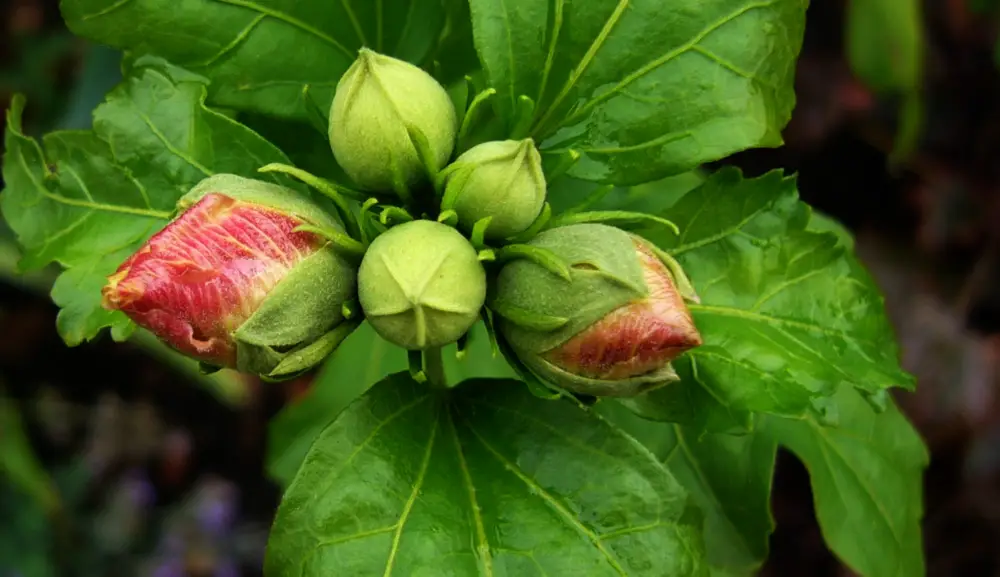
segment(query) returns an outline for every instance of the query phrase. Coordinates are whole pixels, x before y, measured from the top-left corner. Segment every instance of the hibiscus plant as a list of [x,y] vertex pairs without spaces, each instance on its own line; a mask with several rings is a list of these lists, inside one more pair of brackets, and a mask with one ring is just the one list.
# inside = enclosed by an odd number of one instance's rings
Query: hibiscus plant
[[1,207],[24,249],[24,271],[58,262],[64,269],[53,288],[60,334],[71,347],[109,332],[119,342],[145,330],[210,371],[233,369],[258,376],[268,385],[315,373],[315,389],[273,421],[270,472],[285,490],[268,542],[264,571],[270,577],[346,575],[743,576],[763,566],[774,526],[769,502],[777,449],[784,446],[806,464],[818,519],[830,549],[857,573],[866,577],[923,576],[921,476],[929,458],[922,441],[893,403],[890,388],[911,389],[877,286],[853,254],[851,234],[798,199],[795,177],[775,171],[750,179],[732,167],[709,172],[702,166],[748,148],[778,146],[794,106],[793,80],[805,22],[807,0],[62,0],[62,16],[76,34],[123,50],[123,80],[93,112],[93,129],[52,132],[38,142],[22,130],[23,98],[16,97],[7,113]]

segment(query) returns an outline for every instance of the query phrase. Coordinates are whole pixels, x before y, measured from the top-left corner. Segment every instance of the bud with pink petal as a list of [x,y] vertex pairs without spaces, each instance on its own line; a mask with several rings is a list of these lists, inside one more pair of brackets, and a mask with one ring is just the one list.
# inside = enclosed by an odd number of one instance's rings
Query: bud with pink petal
[[642,238],[613,227],[600,224],[579,224],[547,230],[528,244],[548,251],[569,265],[569,282],[533,260],[523,259],[508,262],[499,274],[489,303],[498,317],[498,327],[520,361],[538,376],[569,391],[598,396],[633,396],[678,380],[670,362],[703,342],[677,286],[689,286],[686,281],[674,277],[682,271],[665,263],[660,253]]
[[102,290],[104,308],[121,311],[176,350],[213,367],[227,367],[274,378],[293,376],[321,362],[356,326],[344,317],[344,304],[355,297],[357,269],[323,237],[297,228],[303,225],[341,232],[341,225],[326,212],[295,191],[270,183],[224,174],[206,178],[179,201],[177,216],[121,265]]

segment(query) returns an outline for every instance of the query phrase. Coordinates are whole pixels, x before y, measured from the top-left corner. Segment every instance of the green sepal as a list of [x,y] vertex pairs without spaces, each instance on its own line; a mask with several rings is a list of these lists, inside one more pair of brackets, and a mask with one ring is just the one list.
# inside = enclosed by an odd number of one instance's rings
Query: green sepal
[[474,224],[470,238],[471,243],[478,251],[485,247],[485,236],[493,217],[489,216],[478,221]]
[[[461,149],[464,142],[465,143],[472,128],[479,120],[482,116],[481,111],[488,100],[490,98],[496,94],[496,90],[492,88],[488,88],[478,92],[468,107],[463,118],[458,135],[458,144]],[[467,77],[470,83],[471,90],[471,78]]]
[[676,224],[666,219],[650,214],[625,211],[593,211],[587,212],[564,213],[552,219],[548,225],[550,229],[574,224],[589,223],[613,223],[618,224],[653,223],[666,227],[675,234],[679,235],[680,231]]
[[406,130],[408,135],[424,168],[426,176],[431,183],[436,183],[438,173],[442,167],[437,165],[437,161],[426,136],[420,129],[411,124],[406,124]]
[[490,248],[485,248],[478,251],[477,257],[480,262],[492,262],[497,259],[497,255],[495,250]]
[[655,371],[626,379],[610,381],[585,377],[570,373],[547,361],[538,354],[518,350],[512,343],[515,353],[524,365],[545,381],[558,382],[565,389],[577,394],[591,395],[597,397],[633,397],[681,380],[670,363]]
[[531,311],[507,304],[501,301],[494,301],[489,306],[494,312],[502,317],[507,321],[523,328],[538,331],[553,331],[561,328],[568,324],[570,319],[566,317],[549,316],[535,313]]
[[565,393],[560,389],[545,382],[536,375],[526,366],[522,363],[508,343],[501,337],[498,341],[499,349],[508,363],[513,369],[532,395],[543,400],[556,400],[564,396]]
[[320,364],[360,325],[360,321],[345,321],[310,344],[288,353],[268,376],[272,378],[285,378],[299,374]]
[[354,298],[356,287],[356,268],[329,246],[318,250],[298,264],[274,287],[258,308],[232,335],[237,347],[237,369],[243,372],[266,375],[271,373],[290,351],[312,343],[344,320],[342,308],[343,303]]
[[384,227],[380,229],[377,219],[372,213],[371,209],[379,203],[378,199],[373,197],[366,200],[361,206],[358,220],[361,228],[362,240],[365,244],[369,244],[384,231]]
[[560,152],[558,157],[555,161],[555,165],[550,170],[546,171],[546,181],[550,186],[561,177],[567,173],[580,159],[582,155],[579,151],[572,149],[568,149]]
[[500,351],[499,350],[498,340],[496,330],[493,321],[492,312],[487,307],[483,307],[480,312],[480,315],[484,323],[484,324],[491,349],[491,357],[496,358]]
[[545,268],[568,283],[572,281],[570,270],[565,261],[552,251],[541,247],[532,246],[528,244],[512,244],[502,248],[497,252],[496,260],[501,263],[505,263],[515,259],[521,258],[529,260]]
[[386,206],[379,215],[379,222],[384,225],[390,226],[390,220],[395,224],[400,224],[414,220],[413,216],[408,211],[403,208],[395,206]]
[[308,232],[319,236],[329,241],[334,249],[348,257],[357,259],[363,256],[366,250],[366,246],[343,233],[333,229],[309,225],[300,225],[293,230],[293,232]]
[[552,216],[552,207],[547,201],[543,206],[542,211],[529,228],[523,232],[508,239],[509,242],[517,244],[529,241],[546,228]]
[[339,216],[350,236],[356,239],[360,237],[359,225],[345,196],[349,196],[358,201],[365,199],[363,194],[314,175],[295,167],[279,163],[272,163],[257,169],[261,173],[268,173],[275,172],[291,176],[301,181],[332,200]]
[[444,188],[444,192],[440,208],[441,212],[453,210],[458,197],[471,177],[475,167],[456,162],[449,166],[446,170],[441,173],[442,180],[447,182]]
[[445,210],[438,215],[437,221],[452,227],[454,228],[458,223],[458,217],[457,213],[453,210]]
[[515,114],[515,121],[511,129],[509,138],[512,140],[519,140],[525,138],[529,135],[536,107],[534,100],[526,95],[521,95],[517,98]]
[[675,287],[683,299],[700,304],[700,298],[697,293],[690,280],[681,266],[670,254],[643,238],[637,235],[633,235],[634,238],[641,242],[652,251],[667,268],[673,279]]

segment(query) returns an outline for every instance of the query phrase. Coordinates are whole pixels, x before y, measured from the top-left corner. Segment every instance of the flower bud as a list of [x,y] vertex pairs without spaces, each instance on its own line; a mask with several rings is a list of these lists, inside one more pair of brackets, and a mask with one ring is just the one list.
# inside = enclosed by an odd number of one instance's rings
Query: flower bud
[[476,222],[487,217],[493,217],[485,234],[486,239],[502,239],[517,235],[530,227],[542,210],[546,196],[546,184],[539,153],[530,138],[519,141],[495,141],[482,143],[463,153],[453,164],[447,180],[446,198],[454,198],[451,209],[455,210],[462,226],[471,229]]
[[357,59],[338,82],[329,117],[329,137],[335,158],[350,178],[362,188],[377,191],[395,190],[397,185],[411,186],[425,177],[425,168],[408,130],[419,130],[427,140],[430,155],[441,169],[453,153],[457,129],[457,118],[454,106],[447,92],[432,76],[412,64],[362,48]]
[[416,220],[393,227],[375,239],[364,256],[358,275],[359,300],[367,320],[379,335],[397,345],[410,350],[421,350],[445,345],[458,340],[477,320],[485,299],[486,287],[485,272],[472,245],[455,229],[434,221]]
[[701,345],[701,338],[668,270],[647,241],[616,228],[599,224],[578,224],[544,231],[528,244],[552,252],[569,266],[570,282],[533,261],[521,259],[507,263],[498,276],[491,304],[499,318],[498,327],[522,363],[540,376],[570,391],[597,396],[634,396],[678,379],[669,363],[687,350]]
[[302,224],[342,231],[338,222],[297,192],[273,184],[225,174],[204,179],[178,202],[179,214],[121,265],[102,290],[104,308],[121,311],[176,350],[211,366],[235,368],[244,372],[277,377],[307,369],[321,361],[350,331],[342,314],[343,304],[355,295],[356,270],[319,235],[294,229]]

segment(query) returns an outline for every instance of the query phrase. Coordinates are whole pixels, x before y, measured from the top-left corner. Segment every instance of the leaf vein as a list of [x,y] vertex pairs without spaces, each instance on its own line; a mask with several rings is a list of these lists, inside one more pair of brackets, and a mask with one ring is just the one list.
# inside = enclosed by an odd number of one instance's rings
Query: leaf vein
[[687,42],[670,51],[641,67],[627,76],[611,89],[579,107],[573,114],[566,118],[563,124],[571,124],[590,112],[596,106],[614,96],[626,87],[645,76],[652,71],[689,51],[715,31],[752,10],[766,8],[774,5],[780,0],[768,0],[770,1],[749,3],[711,23]]
[[572,528],[586,537],[603,556],[610,566],[622,577],[629,577],[617,560],[604,546],[601,542],[600,537],[587,527],[560,502],[528,476],[522,469],[502,455],[475,430],[469,421],[465,419],[469,431],[473,434],[486,450],[517,478],[528,487],[530,493],[538,497],[558,513],[558,516]]
[[250,0],[213,0],[222,3],[246,8],[274,18],[311,35],[325,42],[343,53],[349,58],[354,59],[354,54],[343,45],[327,34],[308,24],[283,12],[266,7]]
[[389,577],[392,572],[398,552],[404,526],[409,517],[427,473],[435,440],[440,418],[435,418],[430,432],[422,461],[410,495],[404,506],[396,526],[383,577]]

